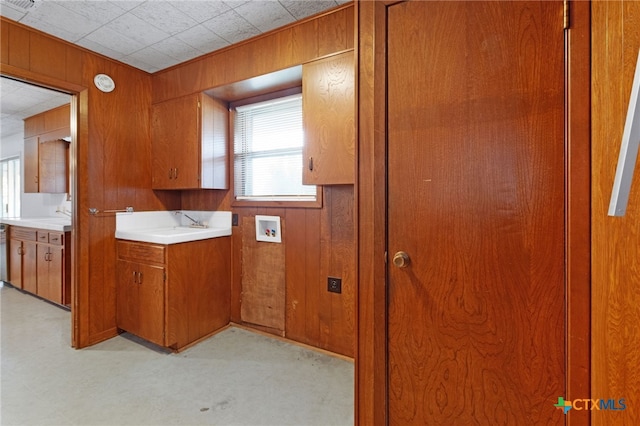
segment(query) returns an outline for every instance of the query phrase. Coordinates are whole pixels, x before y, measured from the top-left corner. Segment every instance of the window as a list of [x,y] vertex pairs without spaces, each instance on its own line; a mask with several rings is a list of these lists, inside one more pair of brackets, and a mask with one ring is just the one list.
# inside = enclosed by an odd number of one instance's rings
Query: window
[[304,138],[302,116],[302,93],[291,95],[235,107],[234,134],[234,181],[235,197],[237,201],[262,201],[313,202],[317,201],[317,187],[313,185],[302,185],[302,170],[303,164],[302,153]]
[[5,218],[16,217],[20,216],[21,173],[19,156],[0,161],[0,187],[1,191],[0,195],[2,206],[0,213],[0,217]]

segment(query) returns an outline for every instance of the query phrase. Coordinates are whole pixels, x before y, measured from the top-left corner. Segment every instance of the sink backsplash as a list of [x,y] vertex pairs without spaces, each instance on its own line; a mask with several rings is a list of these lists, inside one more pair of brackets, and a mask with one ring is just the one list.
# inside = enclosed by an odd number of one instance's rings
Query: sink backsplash
[[211,228],[231,228],[231,211],[204,211],[182,210],[175,210],[171,211],[151,211],[127,213],[116,213],[116,230],[143,229],[149,229],[165,227],[182,226],[190,226],[193,222],[186,217],[185,214]]

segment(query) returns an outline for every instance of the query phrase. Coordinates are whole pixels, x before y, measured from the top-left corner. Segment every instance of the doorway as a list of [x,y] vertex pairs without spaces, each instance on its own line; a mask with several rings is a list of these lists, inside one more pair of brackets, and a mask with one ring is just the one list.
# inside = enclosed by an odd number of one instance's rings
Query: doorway
[[[64,88],[42,85],[35,81],[24,81],[18,77],[2,75],[0,89],[3,105],[1,149],[2,155],[16,155],[24,160],[24,126],[22,119],[51,110],[63,105],[70,104],[70,122],[71,138],[69,146],[67,193],[25,193],[24,187],[21,188],[20,203],[20,209],[17,214],[23,217],[50,216],[55,217],[60,214],[71,215],[71,283],[72,295],[75,291],[75,279],[74,268],[76,264],[74,239],[76,222],[74,214],[76,201],[74,196],[76,185],[76,119],[74,119],[76,113],[77,95]],[[72,342],[74,342],[73,329],[71,326],[69,330]],[[72,318],[75,313],[71,302]],[[20,176],[24,177],[24,172],[20,171]]]

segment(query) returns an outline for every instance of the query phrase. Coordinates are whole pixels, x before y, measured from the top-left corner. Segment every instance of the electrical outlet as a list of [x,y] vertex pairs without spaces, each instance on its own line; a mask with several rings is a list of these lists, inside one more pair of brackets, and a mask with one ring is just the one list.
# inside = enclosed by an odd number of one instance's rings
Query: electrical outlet
[[232,214],[232,226],[238,226],[238,214]]
[[342,282],[341,278],[329,277],[328,276],[328,280],[327,284],[328,284],[327,290],[330,292],[337,293],[341,293],[341,286]]

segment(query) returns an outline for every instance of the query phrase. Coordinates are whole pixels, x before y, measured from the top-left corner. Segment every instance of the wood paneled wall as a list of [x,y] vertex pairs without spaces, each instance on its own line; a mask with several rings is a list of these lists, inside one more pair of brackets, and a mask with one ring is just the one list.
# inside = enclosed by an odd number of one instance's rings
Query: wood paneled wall
[[625,398],[627,409],[621,412],[591,411],[593,425],[640,425],[640,162],[637,166],[626,216],[617,218],[607,216],[608,207],[633,78],[640,45],[640,1],[596,1],[592,3],[592,197],[592,382],[591,398]]
[[[93,53],[4,18],[1,19],[1,74],[64,91],[76,95],[72,102],[72,131],[73,135],[71,172],[75,182],[72,192],[74,227],[72,234],[72,252],[76,260],[72,273],[76,286],[72,294],[73,344],[77,347],[84,347],[116,335],[115,310],[115,218],[113,214],[89,215],[89,207],[104,210],[132,206],[137,210],[155,210],[179,208],[180,194],[153,192],[150,183],[150,160],[149,114],[151,102],[151,76],[144,72]],[[111,74],[117,88],[111,93],[101,93],[93,84],[93,77],[99,73]]]
[[[242,226],[244,218],[251,218],[250,224],[256,215],[281,216],[286,224],[282,237],[285,248],[285,323],[284,336],[296,341],[351,357],[354,357],[355,333],[356,288],[355,275],[356,263],[355,242],[354,189],[350,184],[323,187],[323,207],[319,209],[309,208],[231,208],[232,191],[183,191],[182,208],[190,210],[212,209],[229,210],[239,215],[239,226],[233,228],[232,245],[231,321],[242,324],[241,308],[242,298],[242,238],[245,231]],[[327,292],[327,280],[329,276],[342,278],[342,294]],[[257,327],[251,324],[245,324],[275,334],[281,334],[280,330]]]
[[[286,299],[284,336],[293,340],[352,357],[355,343],[355,246],[354,191],[351,185],[324,187],[324,203],[322,209],[278,208],[232,208],[233,191],[183,191],[181,208],[189,210],[229,210],[239,215],[239,226],[233,228],[232,245],[232,280],[231,321],[241,323],[242,281],[242,252],[243,218],[258,215],[282,216],[286,222],[286,230],[282,233],[286,247],[285,260]],[[153,103],[233,83],[283,69],[354,47],[354,5],[349,4],[314,18],[204,56],[153,75]],[[327,276],[342,277],[342,294],[336,294],[327,292]],[[264,331],[280,334],[278,330],[265,329]]]
[[[152,75],[93,53],[4,18],[1,22],[1,74],[77,94],[72,104],[77,125],[72,148],[77,162],[71,166],[77,185],[73,190],[74,216],[73,248],[77,261],[73,270],[78,289],[73,295],[74,345],[81,348],[114,336],[117,332],[115,321],[115,217],[111,214],[89,215],[89,207],[104,210],[133,206],[136,211],[172,209],[231,209],[229,191],[151,191],[150,106],[154,102],[197,92],[283,69],[354,47],[353,4],[348,4],[321,15],[201,57]],[[321,209],[233,209],[241,216],[260,214],[279,214],[287,219],[287,288],[286,335],[295,340],[350,356],[354,353],[355,270],[353,186],[325,188],[325,206]],[[240,323],[241,227],[234,228],[232,258],[233,277],[232,320]],[[93,86],[93,77],[99,73],[109,74],[117,84],[112,93],[102,93]],[[339,295],[326,293],[326,280],[328,275],[343,277],[343,293]]]
[[320,15],[268,33],[262,36],[243,42],[156,73],[153,77],[153,103],[237,82],[294,66],[328,55],[353,48],[354,44],[354,29],[353,4],[349,4]]

